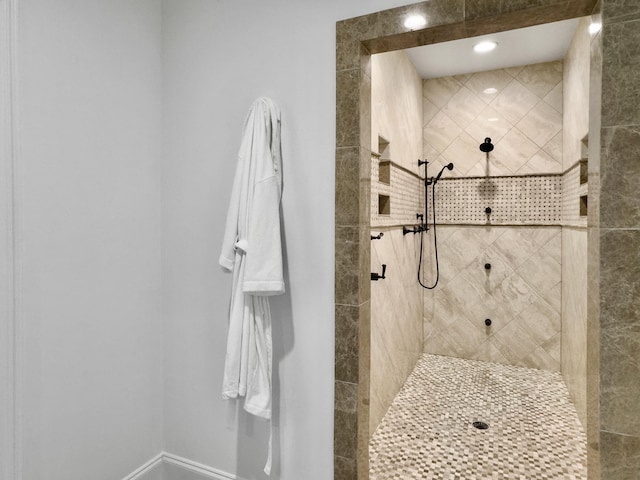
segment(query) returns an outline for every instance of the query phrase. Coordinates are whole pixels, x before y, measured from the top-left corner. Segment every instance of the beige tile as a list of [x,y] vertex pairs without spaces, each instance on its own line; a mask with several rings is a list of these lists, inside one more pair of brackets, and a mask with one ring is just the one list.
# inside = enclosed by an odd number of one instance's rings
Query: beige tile
[[534,288],[539,295],[543,295],[549,290],[557,285],[561,279],[561,266],[553,257],[548,255],[542,248],[532,254],[518,269],[517,271],[527,283]]
[[504,364],[508,364],[510,363],[495,344],[494,339],[490,338],[482,344],[476,351],[472,359],[489,362]]
[[533,339],[517,320],[513,320],[504,327],[499,330],[494,336],[494,343],[505,358],[512,364],[518,364],[524,358],[531,354],[537,347]]
[[537,345],[545,348],[545,350],[552,350],[556,342],[550,342],[550,340],[556,338],[557,334],[561,331],[561,320],[559,312],[556,311],[545,301],[541,297],[524,309],[518,316],[518,320],[529,333]]
[[546,153],[562,165],[563,157],[563,133],[561,129],[543,148],[544,152]]
[[530,174],[553,173],[561,173],[562,169],[562,164],[542,150],[538,150],[538,152],[531,157],[525,164],[516,171],[517,174]]
[[480,113],[485,106],[485,102],[478,98],[472,91],[465,87],[461,87],[449,100],[442,110],[445,113],[462,129],[466,128]]
[[494,144],[498,142],[513,126],[491,106],[486,106],[479,114],[474,121],[467,126],[465,130],[468,134],[472,136],[477,143],[476,148],[479,152],[479,146],[484,140],[487,137],[491,138]]
[[426,126],[433,118],[437,113],[439,109],[434,103],[427,99],[428,98],[423,97],[423,125]]
[[541,148],[545,146],[553,137],[561,131],[562,127],[562,115],[544,101],[540,101],[515,125]]
[[456,356],[459,348],[453,339],[447,338],[446,334],[442,335],[438,333],[432,333],[425,336],[425,345],[424,349],[425,353],[428,353],[436,355],[451,356]]
[[562,82],[559,82],[547,95],[543,97],[543,100],[552,107],[559,113],[563,113],[563,87]]
[[509,85],[489,104],[506,119],[514,125],[519,121],[538,103],[540,99],[517,80],[513,79]]
[[472,76],[474,74],[469,73],[468,74],[464,74],[456,75],[452,78],[455,78],[461,85],[465,85]]
[[438,153],[442,153],[460,133],[462,130],[450,117],[440,110],[423,130],[423,137]]
[[534,94],[540,98],[544,98],[553,88],[562,83],[563,65],[562,61],[549,62],[530,65],[525,66],[520,73],[516,77],[518,81]]
[[518,314],[538,298],[535,292],[529,284],[518,274],[515,273],[506,279],[497,287],[493,296],[505,319],[509,320]]
[[477,141],[467,133],[461,132],[442,153],[443,156],[447,163],[454,163],[456,170],[464,175],[468,173],[477,163],[485,161],[485,155],[479,150]]
[[[493,70],[475,73],[470,77],[465,86],[469,89],[479,98],[488,104],[495,99],[506,86],[512,81],[513,77],[506,71],[502,69]],[[485,93],[485,90],[491,88],[498,90],[494,93]]]
[[439,108],[441,109],[445,107],[448,102],[462,87],[459,81],[452,77],[444,77],[439,78],[423,80],[423,92],[425,97]]
[[503,165],[512,172],[516,172],[540,150],[538,146],[517,128],[514,127],[497,143],[494,150],[490,155],[491,159]]
[[525,65],[521,65],[519,66],[509,67],[504,69],[505,73],[506,72],[510,75],[515,78],[525,67]]
[[529,368],[536,368],[551,371],[560,371],[560,367],[559,362],[550,355],[541,347],[537,347],[521,360],[518,365]]

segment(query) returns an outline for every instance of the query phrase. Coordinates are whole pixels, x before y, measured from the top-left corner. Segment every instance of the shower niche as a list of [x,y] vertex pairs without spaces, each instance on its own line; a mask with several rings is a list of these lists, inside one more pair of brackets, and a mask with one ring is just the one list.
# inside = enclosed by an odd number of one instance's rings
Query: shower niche
[[391,216],[391,197],[390,193],[391,181],[391,173],[390,142],[381,136],[378,136],[378,152],[371,152],[375,163],[377,163],[377,181],[381,188],[377,195],[377,213],[381,216]]

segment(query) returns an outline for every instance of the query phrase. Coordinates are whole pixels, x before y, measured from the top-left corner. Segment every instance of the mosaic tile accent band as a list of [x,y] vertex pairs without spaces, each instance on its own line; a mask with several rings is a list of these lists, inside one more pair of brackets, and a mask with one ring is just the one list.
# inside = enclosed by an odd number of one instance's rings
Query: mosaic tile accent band
[[[540,176],[483,177],[456,179],[441,179],[436,186],[436,218],[438,223],[461,224],[514,224],[559,225],[562,220],[562,177],[558,175]],[[491,214],[487,215],[484,210],[491,207]]]
[[[387,412],[369,443],[371,480],[444,479],[472,479],[587,480],[585,435],[560,374],[538,370],[430,355],[424,355]],[[474,429],[472,422],[486,422],[490,428],[484,430]]]
[[[565,175],[541,175],[457,178],[441,178],[436,187],[436,219],[439,224],[496,225],[559,225],[566,221],[582,226],[578,209],[578,188],[573,186],[577,181],[578,169],[572,169]],[[416,213],[424,212],[424,181],[393,163],[389,164],[388,183],[379,181],[381,174],[379,158],[372,157],[371,223],[373,227],[416,224]],[[380,210],[380,196],[387,196],[389,204],[386,214]],[[569,179],[571,188],[562,190],[565,176]],[[429,214],[431,223],[431,188],[429,187]],[[490,207],[493,213],[488,217],[485,212],[485,207]],[[565,221],[563,213],[568,216]]]

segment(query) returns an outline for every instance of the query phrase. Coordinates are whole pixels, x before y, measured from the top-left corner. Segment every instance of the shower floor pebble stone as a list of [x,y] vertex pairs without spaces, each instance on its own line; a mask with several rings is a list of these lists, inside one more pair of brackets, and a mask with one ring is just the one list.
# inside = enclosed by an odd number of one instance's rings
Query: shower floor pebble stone
[[[585,435],[561,375],[553,372],[425,354],[419,361],[370,440],[370,480],[422,479],[445,480],[499,479],[504,480],[587,480]],[[488,430],[478,430],[473,425],[477,420],[489,424]]]

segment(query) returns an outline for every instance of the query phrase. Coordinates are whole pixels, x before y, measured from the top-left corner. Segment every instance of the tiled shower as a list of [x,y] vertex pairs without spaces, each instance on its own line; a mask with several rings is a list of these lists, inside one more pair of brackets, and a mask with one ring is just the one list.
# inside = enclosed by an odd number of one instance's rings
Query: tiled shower
[[[371,282],[371,396],[369,428],[372,433],[423,353],[561,372],[583,425],[586,421],[586,208],[588,193],[586,177],[588,131],[589,38],[586,20],[582,20],[564,60],[427,80],[419,79],[405,52],[393,52],[372,56],[371,235],[384,234],[371,241],[371,272],[387,264],[386,279]],[[435,203],[440,277],[437,288],[423,291],[416,281],[420,234],[403,234],[402,226],[416,226],[424,209],[424,167],[418,167],[417,158],[428,159],[428,177],[436,174],[446,164],[453,161],[455,169],[447,170],[437,186]],[[422,275],[429,284],[435,279],[433,229],[423,236],[425,261]],[[485,137],[491,137],[495,150],[487,155],[477,148]],[[429,225],[432,215],[429,197]]]
[[[369,463],[367,448],[370,423],[375,407],[370,388],[375,337],[370,334],[378,287],[369,280],[373,255],[399,248],[377,246],[370,238],[372,188],[376,188],[370,167],[377,132],[371,130],[375,106],[371,104],[371,55],[464,37],[591,15],[594,30],[589,59],[565,56],[563,78],[577,88],[564,92],[563,133],[574,132],[574,138],[581,138],[579,130],[586,120],[581,114],[568,124],[568,108],[589,109],[588,215],[587,233],[570,217],[562,228],[562,252],[582,252],[587,244],[587,262],[563,262],[562,369],[562,374],[576,404],[585,389],[589,478],[619,479],[632,477],[638,473],[638,387],[637,310],[638,302],[638,198],[637,193],[640,111],[637,107],[640,93],[638,51],[640,12],[633,2],[587,0],[567,3],[545,0],[535,3],[464,0],[456,2],[424,2],[339,21],[336,25],[336,269],[335,308],[336,341],[334,457],[336,478],[367,478]],[[409,31],[401,24],[408,13],[423,13],[430,21],[426,31]],[[579,152],[586,145],[563,143],[563,162],[581,156],[567,153],[567,149]],[[390,271],[398,269],[402,277],[414,274],[388,262]],[[583,318],[586,282],[587,323],[574,320]],[[581,74],[577,82],[570,81],[572,69]],[[574,60],[584,68],[573,69],[567,66]],[[572,189],[585,189],[584,185],[571,181]],[[381,233],[383,228],[373,227],[374,233]],[[589,87],[588,101],[583,88]],[[583,339],[586,328],[586,355]]]

